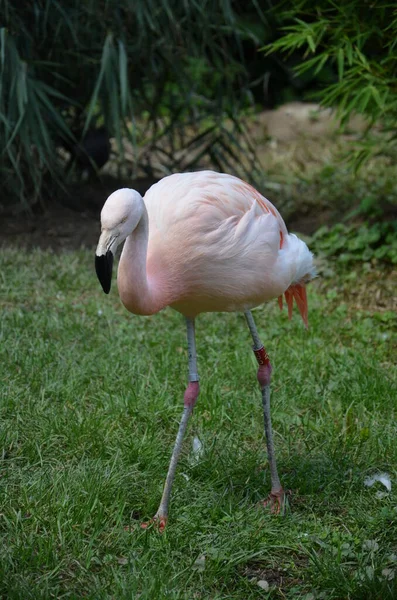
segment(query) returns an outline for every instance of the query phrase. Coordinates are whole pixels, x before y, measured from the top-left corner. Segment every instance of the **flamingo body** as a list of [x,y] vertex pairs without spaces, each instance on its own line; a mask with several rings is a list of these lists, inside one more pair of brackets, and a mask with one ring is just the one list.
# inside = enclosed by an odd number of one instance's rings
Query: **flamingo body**
[[[303,284],[314,276],[312,255],[305,244],[295,236],[288,234],[284,221],[274,206],[250,185],[233,176],[206,171],[177,174],[166,177],[149,189],[142,202],[138,193],[128,189],[118,190],[105,203],[101,217],[104,232],[114,230],[118,221],[128,222],[128,214],[132,212],[138,220],[133,231],[120,232],[117,241],[126,236],[126,241],[119,263],[118,284],[121,300],[128,310],[136,314],[152,314],[169,305],[189,318],[202,312],[221,311],[246,311],[282,294],[291,288],[290,299],[286,293],[287,300],[292,309],[292,296],[296,299],[303,318],[307,322],[307,310]],[[97,255],[102,251],[99,243]]]

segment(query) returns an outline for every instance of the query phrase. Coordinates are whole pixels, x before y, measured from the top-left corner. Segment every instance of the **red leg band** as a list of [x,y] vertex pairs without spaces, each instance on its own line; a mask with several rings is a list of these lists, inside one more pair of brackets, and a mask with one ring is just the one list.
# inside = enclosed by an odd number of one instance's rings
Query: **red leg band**
[[257,361],[260,366],[270,364],[270,360],[268,355],[264,347],[263,346],[259,349],[254,351]]
[[198,397],[200,389],[199,383],[200,382],[197,381],[193,382],[189,382],[189,383],[184,395],[184,405],[194,407]]
[[269,385],[270,383],[272,369],[269,357],[264,347],[262,347],[259,349],[254,351],[259,367],[258,369],[257,376],[258,381],[262,389],[265,385]]

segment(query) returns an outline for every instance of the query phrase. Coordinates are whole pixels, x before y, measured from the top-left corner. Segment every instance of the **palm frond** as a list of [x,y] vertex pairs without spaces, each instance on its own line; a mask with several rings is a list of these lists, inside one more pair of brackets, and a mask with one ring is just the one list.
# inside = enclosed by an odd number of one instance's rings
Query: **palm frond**
[[[240,133],[236,126],[231,137],[221,123],[231,114],[236,114],[247,105],[249,81],[243,60],[242,40],[247,38],[247,27],[241,19],[242,9],[235,0],[210,1],[146,0],[37,0],[31,3],[16,3],[9,0],[0,0],[4,26],[0,30],[1,67],[0,80],[0,125],[1,171],[6,175],[7,193],[27,205],[31,196],[40,197],[46,187],[63,180],[64,160],[60,160],[57,147],[62,144],[70,150],[93,126],[104,125],[116,142],[120,160],[126,172],[135,172],[140,168],[139,157],[144,157],[145,168],[149,168],[150,158],[138,145],[156,148],[159,144],[163,150],[163,170],[182,169],[184,164],[210,163],[213,155],[217,169],[221,165],[239,171],[241,162],[236,160]],[[265,13],[256,0],[250,0],[244,8],[244,16],[265,23]],[[134,147],[133,158],[124,154],[126,141]],[[164,159],[166,146],[175,156],[174,161]],[[191,155],[193,146],[197,146],[195,161]],[[209,135],[208,128],[215,124],[217,129]],[[210,149],[209,139],[217,150]],[[37,160],[32,160],[32,147]]]

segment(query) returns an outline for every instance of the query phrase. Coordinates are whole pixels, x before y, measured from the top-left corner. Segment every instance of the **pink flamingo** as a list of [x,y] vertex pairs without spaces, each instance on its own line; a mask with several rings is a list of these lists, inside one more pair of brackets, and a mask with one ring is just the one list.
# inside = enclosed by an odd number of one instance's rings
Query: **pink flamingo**
[[233,176],[207,171],[169,175],[150,188],[143,198],[136,190],[120,189],[109,196],[101,212],[101,234],[96,252],[96,271],[105,294],[110,292],[113,258],[117,247],[125,241],[119,264],[117,281],[120,298],[127,310],[138,315],[153,315],[169,305],[186,317],[189,367],[189,381],[184,397],[184,408],[172,455],[160,505],[153,519],[162,532],[167,522],[171,490],[186,428],[199,394],[195,331],[195,317],[202,312],[221,311],[243,311],[253,340],[253,349],[259,365],[257,379],[261,387],[268,458],[271,476],[271,492],[264,504],[269,504],[275,513],[284,508],[285,496],[277,471],[270,414],[270,392],[271,364],[258,334],[250,309],[277,297],[281,308],[284,293],[291,318],[294,298],[306,327],[308,314],[305,284],[314,277],[313,256],[304,242],[288,232],[281,216],[274,206],[250,185]]

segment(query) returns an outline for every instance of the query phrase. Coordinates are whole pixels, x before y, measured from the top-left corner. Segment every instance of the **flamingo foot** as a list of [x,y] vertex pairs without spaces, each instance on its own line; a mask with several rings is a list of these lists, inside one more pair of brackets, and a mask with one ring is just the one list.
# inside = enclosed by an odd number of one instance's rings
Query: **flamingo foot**
[[260,506],[267,509],[270,509],[270,512],[275,515],[284,515],[288,506],[288,497],[290,494],[289,490],[285,491],[282,487],[276,491],[271,491],[268,497],[264,500],[260,502]]
[[167,516],[163,516],[155,515],[153,518],[146,522],[140,524],[142,529],[147,529],[153,526],[158,529],[157,530],[161,535],[164,531],[167,523],[168,518]]

